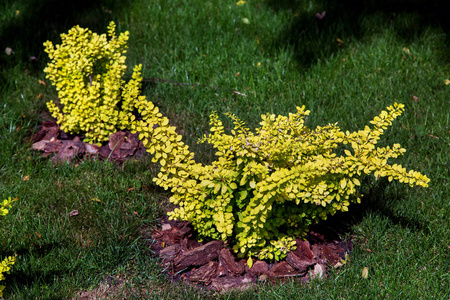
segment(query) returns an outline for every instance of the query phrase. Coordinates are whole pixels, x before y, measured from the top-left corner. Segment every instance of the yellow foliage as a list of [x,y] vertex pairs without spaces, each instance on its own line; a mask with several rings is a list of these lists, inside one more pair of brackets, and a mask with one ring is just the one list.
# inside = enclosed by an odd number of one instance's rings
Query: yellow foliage
[[[5,278],[4,273],[9,274],[11,267],[16,261],[17,254],[16,256],[11,256],[7,257],[2,261],[0,263],[0,281],[3,281]],[[8,214],[9,211],[8,211],[7,207],[11,207],[11,203],[17,200],[18,199],[11,199],[11,196],[7,199],[3,200],[0,204],[0,216],[4,216],[4,215]],[[2,285],[0,285],[0,297],[3,297],[3,291],[6,287]]]
[[117,37],[115,31],[115,25],[112,21],[108,27],[108,34],[99,35],[75,25],[67,34],[61,34],[62,44],[54,46],[51,41],[44,42],[45,50],[51,59],[44,71],[58,92],[58,105],[52,100],[47,103],[48,108],[63,130],[69,133],[86,134],[85,142],[100,143],[108,140],[110,135],[118,130],[129,129],[130,123],[133,117],[132,111],[134,100],[139,97],[141,80],[140,74],[141,66],[135,66],[131,81],[126,83],[122,78],[127,68],[125,62],[126,44],[129,36],[128,32],[122,33]]
[[[304,117],[311,113],[303,107],[297,107],[297,113],[288,116],[262,115],[261,127],[252,132],[234,115],[228,114],[235,124],[230,134],[226,134],[222,123],[215,112],[210,117],[211,133],[199,141],[213,144],[218,159],[208,166],[195,163],[194,156],[181,141],[174,128],[168,125],[168,120],[150,105],[143,103],[135,105],[144,116],[143,121],[134,121],[133,127],[138,132],[149,152],[154,153],[154,160],[162,165],[161,171],[154,180],[157,184],[173,193],[170,201],[180,207],[168,213],[171,219],[190,221],[201,237],[234,241],[233,249],[240,256],[257,256],[261,259],[283,259],[288,251],[295,249],[295,238],[301,238],[306,235],[309,225],[339,211],[347,211],[351,202],[360,203],[362,195],[357,190],[363,178],[371,174],[414,185],[428,187],[429,178],[415,171],[409,171],[398,165],[389,165],[386,160],[402,155],[406,151],[398,144],[388,147],[376,148],[376,144],[384,130],[403,112],[404,106],[396,103],[371,121],[372,126],[356,132],[342,132],[337,125],[331,124],[311,130],[304,125]],[[337,147],[350,144],[351,149],[345,149],[343,155],[337,156]]]
[[62,44],[55,47],[50,41],[45,43],[47,53],[52,61],[44,71],[57,89],[62,110],[51,101],[47,106],[66,132],[86,132],[86,141],[103,142],[117,129],[128,129],[138,134],[144,145],[153,156],[152,161],[161,164],[161,170],[154,179],[156,184],[172,192],[170,201],[179,207],[168,213],[170,218],[190,221],[201,238],[227,240],[239,256],[257,256],[261,259],[282,259],[288,251],[295,249],[295,238],[304,238],[310,225],[339,211],[347,211],[351,202],[360,203],[362,195],[357,191],[363,179],[372,174],[377,178],[384,177],[413,185],[427,187],[430,180],[419,172],[409,171],[397,164],[389,165],[388,159],[397,157],[407,151],[398,144],[385,147],[375,147],[384,131],[404,111],[404,105],[396,103],[383,111],[370,122],[371,126],[355,132],[342,132],[336,123],[311,129],[305,126],[304,118],[310,113],[303,105],[287,116],[267,114],[261,116],[260,126],[253,131],[249,130],[241,120],[232,114],[226,114],[235,124],[230,134],[226,133],[223,125],[216,112],[210,116],[210,134],[199,141],[212,144],[216,151],[217,159],[209,165],[195,163],[194,156],[175,129],[154,104],[138,93],[142,81],[141,66],[135,67],[132,78],[127,84],[121,79],[126,68],[124,64],[128,31],[116,37],[114,22],[108,26],[109,42],[105,35],[99,35],[77,26],[62,36]]

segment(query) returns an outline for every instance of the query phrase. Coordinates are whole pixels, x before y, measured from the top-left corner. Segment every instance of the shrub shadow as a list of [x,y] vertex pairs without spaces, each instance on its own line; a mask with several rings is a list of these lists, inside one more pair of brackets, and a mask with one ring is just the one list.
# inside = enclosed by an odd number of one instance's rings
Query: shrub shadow
[[375,185],[370,187],[363,191],[363,196],[360,204],[350,204],[348,212],[339,212],[318,224],[312,226],[312,230],[327,232],[333,236],[345,236],[352,233],[352,227],[358,224],[369,214],[374,214],[383,216],[389,219],[392,225],[398,225],[403,228],[407,228],[414,232],[424,231],[427,233],[429,229],[427,221],[418,219],[413,217],[401,216],[391,208],[389,207],[389,203],[404,201],[405,196],[402,192],[395,193],[388,190],[387,188],[389,184],[388,180],[383,178],[378,181]]

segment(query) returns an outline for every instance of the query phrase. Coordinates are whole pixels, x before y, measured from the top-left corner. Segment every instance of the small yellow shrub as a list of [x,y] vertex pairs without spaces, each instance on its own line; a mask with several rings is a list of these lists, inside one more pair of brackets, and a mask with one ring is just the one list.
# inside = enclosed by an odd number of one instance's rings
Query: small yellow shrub
[[[44,42],[45,50],[51,59],[44,71],[57,90],[60,105],[56,105],[53,100],[47,103],[48,108],[63,130],[69,133],[86,134],[85,142],[100,143],[108,140],[110,135],[118,130],[128,129],[132,115],[131,102],[139,95],[138,84],[134,79],[136,75],[127,83],[122,79],[127,68],[125,64],[126,43],[129,37],[129,32],[122,33],[117,37],[115,31],[115,25],[112,21],[108,27],[109,42],[105,34],[99,35],[81,27],[76,26],[69,30],[68,34],[61,34],[62,44],[54,46],[51,41]],[[135,73],[140,71],[141,65],[134,68]]]
[[[11,267],[16,261],[16,256],[10,256],[5,258],[0,264],[0,282],[4,280],[5,278],[4,273],[9,274]],[[4,200],[3,201],[0,205],[0,216],[4,216],[9,212],[7,207],[11,207],[11,203],[17,200],[15,199],[12,200],[9,196],[9,198]],[[0,285],[0,297],[3,297],[3,291],[6,287],[4,285]]]

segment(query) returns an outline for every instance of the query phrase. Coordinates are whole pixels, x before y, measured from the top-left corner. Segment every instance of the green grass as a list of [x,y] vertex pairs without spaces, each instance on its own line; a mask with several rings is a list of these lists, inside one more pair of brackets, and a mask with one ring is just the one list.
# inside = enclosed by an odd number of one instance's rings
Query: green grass
[[[416,1],[249,1],[238,7],[234,1],[143,1],[80,1],[69,9],[55,0],[34,1],[6,0],[0,7],[0,197],[19,197],[9,214],[0,221],[0,257],[17,253],[18,260],[5,282],[5,299],[63,299],[73,297],[80,291],[97,289],[107,277],[121,278],[125,284],[112,295],[117,299],[317,299],[444,299],[450,297],[450,276],[449,117],[450,86],[444,84],[444,79],[450,79],[450,25],[442,2]],[[295,111],[295,106],[305,105],[311,112],[307,125],[314,126],[337,122],[343,130],[354,130],[362,127],[385,107],[395,102],[405,103],[406,111],[384,135],[384,145],[399,142],[407,151],[397,162],[428,175],[432,180],[428,189],[412,188],[395,182],[369,181],[364,190],[364,203],[335,218],[333,222],[343,224],[356,244],[349,264],[330,273],[327,279],[306,285],[288,282],[277,285],[260,284],[255,289],[219,295],[179,283],[171,284],[147,249],[147,238],[142,236],[141,229],[156,226],[168,205],[168,194],[153,185],[151,179],[158,171],[148,158],[126,162],[120,166],[108,162],[86,161],[54,167],[51,162],[30,151],[26,139],[43,119],[48,119],[45,102],[57,96],[42,72],[47,60],[42,43],[48,39],[58,43],[60,34],[77,24],[102,33],[111,19],[117,23],[119,31],[130,30],[128,60],[129,67],[142,62],[144,78],[157,78],[188,84],[182,86],[166,82],[147,81],[143,93],[168,116],[201,161],[207,162],[212,159],[210,147],[195,143],[208,129],[208,116],[213,111],[235,113],[252,127],[258,125],[259,116],[265,112],[284,114]],[[362,267],[369,267],[369,278],[361,279]],[[317,20],[314,13],[326,10],[324,20]],[[2,51],[8,46],[15,54],[8,56]],[[68,212],[77,209],[79,216],[69,217]]]

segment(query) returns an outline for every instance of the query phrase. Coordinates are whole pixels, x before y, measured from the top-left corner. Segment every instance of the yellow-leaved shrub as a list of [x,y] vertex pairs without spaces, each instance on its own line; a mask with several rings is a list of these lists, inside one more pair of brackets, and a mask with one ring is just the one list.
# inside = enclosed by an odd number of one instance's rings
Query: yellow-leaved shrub
[[[4,260],[0,262],[0,282],[4,280],[5,278],[4,273],[9,274],[10,270],[12,266],[16,261],[16,256],[9,256],[4,259]],[[4,216],[9,213],[8,207],[11,207],[11,203],[17,200],[9,198],[4,200],[0,204],[0,216]],[[5,285],[0,285],[0,297],[3,297],[3,290],[5,289]]]
[[58,92],[59,105],[52,100],[47,103],[49,110],[56,119],[62,130],[72,134],[85,134],[85,142],[100,143],[108,140],[110,135],[118,130],[128,129],[130,119],[133,114],[130,103],[139,95],[138,84],[135,80],[136,72],[140,72],[141,66],[136,66],[131,80],[127,83],[122,79],[127,68],[125,64],[126,43],[129,37],[129,32],[122,33],[117,37],[115,31],[115,25],[112,21],[108,27],[108,40],[106,34],[99,35],[87,29],[76,26],[69,30],[68,34],[61,34],[62,43],[55,47],[51,41],[44,42],[45,50],[51,59],[44,71]]
[[[190,221],[201,238],[227,240],[239,256],[256,256],[262,259],[282,259],[291,250],[295,250],[295,238],[304,238],[310,225],[339,211],[347,211],[351,202],[360,203],[362,195],[357,190],[365,176],[385,177],[409,184],[427,187],[430,179],[416,171],[408,171],[398,164],[388,165],[388,159],[397,157],[406,151],[398,144],[385,147],[375,147],[384,130],[404,111],[404,105],[396,103],[371,121],[372,126],[355,132],[342,132],[337,125],[319,126],[312,130],[305,126],[304,119],[310,112],[303,107],[297,107],[297,112],[288,116],[262,115],[261,126],[252,133],[242,121],[232,114],[228,114],[235,126],[228,135],[217,114],[213,113],[210,119],[211,133],[200,140],[212,144],[216,150],[217,159],[210,165],[195,163],[194,156],[168,121],[152,103],[141,97],[136,106],[144,120],[134,121],[132,126],[153,156],[153,161],[161,163],[161,170],[154,180],[159,186],[172,190],[170,201],[179,206],[169,213],[170,219]],[[337,155],[339,145],[346,148],[343,155]]]

